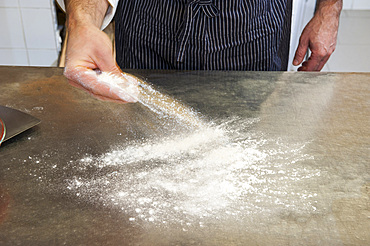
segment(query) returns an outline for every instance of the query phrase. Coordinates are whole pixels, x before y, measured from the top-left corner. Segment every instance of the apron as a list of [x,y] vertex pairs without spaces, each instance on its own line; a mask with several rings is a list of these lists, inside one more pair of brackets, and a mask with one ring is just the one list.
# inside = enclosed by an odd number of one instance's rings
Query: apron
[[236,70],[273,71],[286,70],[288,61],[291,23],[292,0],[120,0],[115,17],[117,62],[121,68],[144,69],[210,70]]

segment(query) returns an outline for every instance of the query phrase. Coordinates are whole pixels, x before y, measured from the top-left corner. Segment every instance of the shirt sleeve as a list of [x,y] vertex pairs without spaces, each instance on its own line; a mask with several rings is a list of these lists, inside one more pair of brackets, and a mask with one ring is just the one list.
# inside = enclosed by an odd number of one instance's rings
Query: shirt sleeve
[[[109,6],[106,14],[101,27],[102,30],[106,28],[113,18],[116,11],[119,0],[106,0],[109,2],[110,6]],[[57,3],[61,9],[65,12],[65,5],[64,0],[56,0]]]

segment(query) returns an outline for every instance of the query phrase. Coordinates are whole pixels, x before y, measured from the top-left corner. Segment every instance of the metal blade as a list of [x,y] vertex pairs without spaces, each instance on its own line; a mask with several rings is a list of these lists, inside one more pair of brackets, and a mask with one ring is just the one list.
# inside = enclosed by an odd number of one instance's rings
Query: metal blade
[[4,124],[6,128],[6,134],[4,140],[5,141],[40,123],[41,121],[38,119],[26,113],[22,112],[18,110],[3,106],[0,105],[0,117]]

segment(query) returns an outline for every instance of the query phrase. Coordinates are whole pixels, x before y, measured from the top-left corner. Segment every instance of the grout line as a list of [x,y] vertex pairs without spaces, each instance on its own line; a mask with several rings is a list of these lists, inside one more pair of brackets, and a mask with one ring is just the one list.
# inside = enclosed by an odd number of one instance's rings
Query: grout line
[[30,65],[30,59],[29,57],[27,43],[26,36],[23,18],[19,0],[17,0],[18,2],[19,8],[18,8],[21,20],[23,35],[26,51],[28,65]]

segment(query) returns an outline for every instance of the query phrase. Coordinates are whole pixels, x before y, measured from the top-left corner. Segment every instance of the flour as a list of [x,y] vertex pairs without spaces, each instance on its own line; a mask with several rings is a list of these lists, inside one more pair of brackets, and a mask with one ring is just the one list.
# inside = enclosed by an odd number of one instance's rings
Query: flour
[[140,83],[141,89],[139,102],[145,106],[149,109],[157,114],[157,117],[166,120],[169,118],[175,120],[184,127],[198,127],[205,126],[205,124],[200,118],[197,112],[169,96],[162,93],[154,89],[154,87],[149,84],[145,82],[141,81]]
[[94,71],[88,71],[85,73],[94,76],[95,76],[100,86],[106,86],[109,90],[111,94],[117,95],[124,101],[140,103],[155,113],[158,118],[165,119],[171,118],[178,121],[185,126],[199,126],[203,124],[198,115],[195,111],[179,102],[171,97],[160,92],[154,89],[154,87],[145,81],[138,78],[130,74],[122,73],[122,77],[117,76],[110,73],[104,72],[97,73]]
[[133,142],[114,149],[98,157],[86,156],[75,164],[82,169],[92,167],[97,169],[97,175],[90,179],[78,176],[67,181],[67,188],[77,196],[92,203],[102,204],[112,209],[117,209],[129,215],[130,222],[145,221],[159,225],[176,223],[193,225],[204,226],[210,221],[224,218],[245,219],[245,215],[252,217],[261,214],[271,214],[283,211],[292,211],[303,214],[316,212],[316,194],[310,190],[306,182],[320,176],[320,171],[296,164],[309,161],[312,157],[303,153],[307,143],[286,144],[282,139],[268,139],[260,132],[251,130],[259,119],[234,119],[222,123],[200,128],[192,133],[182,134],[160,139],[146,139],[141,142]]
[[101,72],[97,73],[96,71],[89,70],[84,73],[90,76],[96,77],[98,84],[93,83],[89,84],[90,85],[85,84],[86,87],[106,87],[110,94],[118,96],[121,100],[129,102],[137,102],[139,95],[139,89],[138,85],[139,81],[136,77],[128,75],[129,74],[122,73],[122,77],[120,77],[111,73]]
[[[137,223],[144,221],[156,225],[180,224],[185,228],[195,225],[203,227],[212,222],[230,218],[235,221],[252,220],[262,215],[277,218],[276,214],[293,213],[305,216],[317,211],[317,196],[315,191],[310,189],[314,179],[320,176],[320,171],[309,167],[306,163],[312,161],[312,157],[304,153],[307,143],[291,143],[286,140],[268,137],[254,128],[260,120],[235,118],[211,123],[202,121],[197,113],[174,99],[157,91],[148,83],[138,79],[130,83],[139,85],[140,91],[136,101],[155,113],[158,118],[166,122],[170,119],[176,130],[190,127],[191,131],[178,131],[166,137],[148,138],[123,143],[100,156],[85,156],[72,164],[82,171],[87,169],[94,170],[93,176],[78,175],[66,181],[67,190],[79,199],[120,211],[127,215],[129,223]],[[102,72],[98,77],[104,84],[114,89],[121,86],[122,79]],[[129,92],[129,86],[124,89]]]

